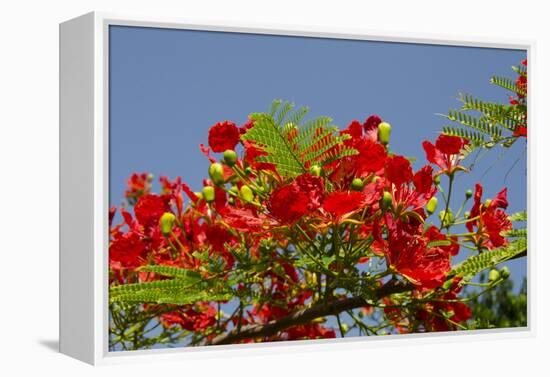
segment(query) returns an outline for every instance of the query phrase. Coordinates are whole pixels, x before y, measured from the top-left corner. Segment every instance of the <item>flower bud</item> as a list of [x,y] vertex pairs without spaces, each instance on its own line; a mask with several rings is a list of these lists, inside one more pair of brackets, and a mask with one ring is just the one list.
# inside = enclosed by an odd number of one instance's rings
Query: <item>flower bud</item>
[[473,193],[471,189],[468,189],[465,193],[466,199],[468,199],[472,197]]
[[464,218],[466,219],[470,217],[470,213],[469,211],[465,211],[464,214]]
[[445,210],[440,211],[439,216],[439,217],[443,224],[443,226],[447,226],[452,222],[453,216],[452,212],[449,208],[446,212]]
[[342,323],[340,329],[341,327],[341,332],[344,334],[348,332],[349,331],[349,327],[346,323]]
[[437,208],[438,202],[437,196],[436,198],[435,196],[431,198],[426,205],[426,209],[427,213],[431,215],[432,214],[434,213],[436,208]]
[[215,199],[215,191],[214,187],[210,186],[205,186],[203,189],[202,193],[204,198],[206,201],[207,202],[213,202]]
[[486,199],[484,203],[484,205],[486,208],[490,206],[492,201],[491,199]]
[[239,192],[239,190],[237,186],[232,186],[229,190],[229,192],[235,196],[238,196]]
[[437,176],[434,176],[433,180],[435,185],[439,185],[441,182],[441,180],[440,175],[435,175]]
[[392,197],[391,193],[384,191],[383,195],[380,202],[380,207],[384,210],[386,210],[391,207],[393,198]]
[[386,145],[389,143],[391,130],[391,126],[389,123],[385,122],[381,122],[378,126],[378,138],[381,144]]
[[240,189],[240,196],[243,201],[248,203],[253,201],[254,199],[254,194],[252,190],[249,186],[245,185],[243,185]]
[[317,165],[314,165],[310,167],[309,172],[313,175],[319,177],[321,175],[321,171],[322,171],[321,167]]
[[172,231],[173,225],[176,219],[176,217],[173,213],[167,212],[160,217],[159,223],[161,232],[165,235],[169,234]]
[[494,269],[492,269],[489,273],[489,274],[488,278],[489,282],[493,282],[499,279],[500,278],[500,274],[498,270]]
[[501,269],[500,274],[503,279],[507,279],[510,275],[511,274],[509,269],[507,269],[509,268],[505,266]]
[[195,196],[197,196],[198,200],[201,201],[199,200],[203,199],[203,195],[202,192],[194,192]]
[[150,173],[149,173],[146,178],[148,182],[152,182],[154,178],[154,175]]
[[238,159],[237,153],[233,150],[229,149],[225,151],[223,155],[224,157],[224,161],[227,165],[231,167],[234,166]]
[[212,181],[215,185],[220,185],[224,183],[224,175],[223,166],[219,163],[212,163],[209,168],[208,172],[210,177]]
[[358,178],[354,178],[351,184],[351,189],[355,191],[362,191],[364,187],[364,183],[362,179]]

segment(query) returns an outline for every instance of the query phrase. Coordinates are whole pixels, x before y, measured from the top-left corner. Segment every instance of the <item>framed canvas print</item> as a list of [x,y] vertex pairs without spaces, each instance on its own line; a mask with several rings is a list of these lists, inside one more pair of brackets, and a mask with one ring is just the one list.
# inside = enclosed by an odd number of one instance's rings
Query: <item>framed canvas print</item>
[[528,247],[529,139],[532,135],[529,109],[530,43],[513,41],[457,40],[421,36],[389,35],[341,30],[262,28],[234,24],[216,25],[91,13],[60,24],[60,156],[61,162],[60,351],[93,364],[131,356],[182,355],[192,350],[242,352],[276,346],[376,340],[392,341],[437,335],[490,336],[495,332],[530,331]]

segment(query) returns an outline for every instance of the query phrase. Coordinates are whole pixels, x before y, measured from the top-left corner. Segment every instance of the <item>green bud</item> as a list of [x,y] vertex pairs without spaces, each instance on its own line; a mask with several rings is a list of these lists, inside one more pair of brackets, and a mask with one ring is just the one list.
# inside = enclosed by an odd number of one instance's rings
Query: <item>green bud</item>
[[391,193],[384,191],[383,196],[380,202],[380,207],[384,210],[386,210],[391,207],[393,198],[392,197]]
[[491,204],[492,200],[490,199],[486,199],[484,203],[485,208],[486,207],[489,207]]
[[154,178],[154,175],[152,174],[148,174],[147,176],[147,180],[148,182],[152,182]]
[[347,333],[349,331],[349,327],[346,323],[342,323],[341,326],[341,330],[343,334]]
[[438,200],[435,196],[431,198],[426,205],[426,209],[427,213],[431,215],[432,214],[434,213],[436,209],[438,204]]
[[468,189],[465,193],[466,199],[468,199],[472,197],[473,193],[471,189]]
[[489,282],[493,282],[499,279],[500,278],[500,274],[498,270],[494,269],[492,269],[489,273],[489,274],[488,278]]
[[253,172],[252,168],[250,167],[246,167],[245,170],[246,175],[251,175]]
[[160,229],[162,233],[166,235],[170,233],[172,231],[173,225],[176,219],[176,217],[173,213],[167,212],[161,216],[161,217],[159,221]]
[[234,166],[238,159],[237,153],[233,150],[229,149],[225,151],[223,155],[224,157],[224,161],[227,165],[231,167]]
[[322,170],[320,166],[316,165],[314,165],[310,167],[309,172],[313,175],[318,177],[322,175],[321,174]]
[[435,185],[438,185],[442,182],[441,181],[440,175],[436,175],[433,180]]
[[229,190],[229,192],[235,195],[236,196],[238,196],[239,192],[239,190],[237,186],[232,186]]
[[465,211],[464,214],[464,218],[466,218],[466,219],[470,217],[470,212],[469,211]]
[[365,316],[365,314],[363,310],[359,310],[357,313],[358,317],[360,318],[364,318]]
[[202,193],[204,198],[206,201],[207,202],[213,202],[215,199],[215,191],[214,187],[210,186],[205,186],[203,189]]
[[447,212],[444,210],[440,211],[439,216],[439,217],[443,224],[443,226],[449,225],[452,221],[453,217],[452,211],[449,209],[448,208]]
[[351,189],[355,191],[362,191],[364,187],[364,183],[362,179],[358,178],[354,178],[351,184]]
[[243,201],[249,203],[247,202],[252,202],[254,199],[254,194],[252,190],[249,186],[245,185],[242,185],[240,189],[240,196]]
[[212,181],[215,185],[220,185],[224,183],[224,175],[223,166],[219,163],[212,163],[209,168],[208,172],[210,177]]
[[389,123],[385,122],[381,122],[378,126],[378,138],[380,142],[384,145],[386,145],[389,143],[391,130],[391,126]]
[[510,277],[510,270],[505,266],[501,269],[500,274],[504,280]]
[[197,197],[199,201],[202,199],[203,199],[203,195],[202,192],[194,192],[194,193]]

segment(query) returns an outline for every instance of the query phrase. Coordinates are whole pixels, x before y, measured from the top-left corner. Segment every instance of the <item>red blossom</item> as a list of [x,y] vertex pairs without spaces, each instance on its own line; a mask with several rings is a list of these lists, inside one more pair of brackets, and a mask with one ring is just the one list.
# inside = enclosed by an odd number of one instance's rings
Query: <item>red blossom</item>
[[208,136],[208,143],[210,147],[213,151],[218,153],[230,149],[234,149],[240,139],[240,132],[238,127],[233,122],[227,121],[217,123],[210,128]]
[[394,184],[398,186],[404,184],[402,183],[408,182],[413,178],[413,174],[410,162],[405,158],[401,156],[395,155],[387,158],[385,166],[385,174],[387,179]]
[[118,265],[125,268],[133,268],[137,267],[141,264],[139,259],[145,251],[145,247],[139,235],[133,232],[130,232],[122,235],[110,243],[109,250],[109,259],[111,266]]
[[436,141],[436,144],[434,145],[428,141],[423,141],[423,147],[425,151],[427,160],[431,163],[436,165],[442,169],[439,173],[452,174],[457,170],[466,170],[465,168],[459,165],[461,158],[460,152],[462,148],[468,144],[468,140],[456,136],[452,136],[441,134]]
[[150,194],[141,196],[134,208],[134,212],[137,219],[140,224],[146,227],[154,226],[158,225],[158,221],[162,215],[170,210],[167,198],[166,196],[161,196],[154,194]]
[[296,178],[294,182],[280,187],[274,190],[267,203],[267,207],[273,217],[283,224],[289,224],[297,221],[306,214],[315,210],[319,207],[324,196],[324,184],[322,178],[316,177],[309,174],[304,174]]
[[346,191],[344,192],[333,192],[327,197],[323,203],[323,209],[329,213],[335,216],[342,216],[349,213],[357,210],[361,208],[365,202],[366,196],[361,192]]

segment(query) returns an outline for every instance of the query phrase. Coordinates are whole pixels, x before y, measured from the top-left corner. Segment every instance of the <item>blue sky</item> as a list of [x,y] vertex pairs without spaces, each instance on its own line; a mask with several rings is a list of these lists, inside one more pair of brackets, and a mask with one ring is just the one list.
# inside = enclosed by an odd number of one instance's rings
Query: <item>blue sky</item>
[[[436,114],[460,106],[456,100],[459,92],[472,94],[489,101],[505,102],[509,93],[490,84],[491,75],[513,76],[510,66],[518,64],[526,55],[526,51],[514,50],[311,38],[131,27],[111,26],[110,35],[110,203],[116,205],[122,202],[126,180],[132,172],[149,172],[155,175],[180,176],[194,189],[200,189],[202,180],[207,174],[208,162],[199,151],[199,143],[207,144],[207,129],[216,122],[228,119],[240,124],[245,122],[249,113],[267,110],[272,100],[278,98],[309,106],[311,116],[326,115],[332,117],[337,125],[344,127],[353,119],[364,120],[369,114],[377,114],[392,124],[391,148],[397,153],[418,158],[415,169],[426,163],[421,141],[435,139],[446,120]],[[492,197],[504,186],[508,187],[510,213],[526,209],[526,173],[525,142],[521,141],[505,152],[500,148],[489,151],[471,173],[455,181],[455,195],[452,207],[459,208],[464,191],[480,180],[484,184],[486,197]],[[525,259],[509,263],[516,281],[526,275]]]

